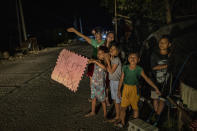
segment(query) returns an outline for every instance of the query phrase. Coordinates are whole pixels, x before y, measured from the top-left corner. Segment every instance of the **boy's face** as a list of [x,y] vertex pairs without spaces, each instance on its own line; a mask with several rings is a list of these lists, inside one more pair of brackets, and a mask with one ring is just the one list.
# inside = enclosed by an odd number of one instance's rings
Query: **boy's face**
[[137,65],[138,61],[139,63],[139,59],[137,55],[138,54],[133,53],[129,55],[128,60],[131,66],[132,65]]
[[98,50],[97,56],[99,60],[103,60],[104,59],[104,55],[105,55],[104,51],[100,50]]
[[109,33],[107,36],[107,41],[112,42],[114,39],[114,34],[113,33]]
[[96,33],[94,29],[92,31],[93,36],[94,34],[95,36],[95,32]]
[[165,50],[169,48],[170,46],[170,44],[168,40],[169,39],[163,38],[159,41],[159,46],[160,50]]
[[118,49],[114,46],[113,45],[110,49],[110,55],[113,56],[117,56],[118,54]]
[[95,33],[95,39],[97,40],[101,40],[102,38],[101,33]]

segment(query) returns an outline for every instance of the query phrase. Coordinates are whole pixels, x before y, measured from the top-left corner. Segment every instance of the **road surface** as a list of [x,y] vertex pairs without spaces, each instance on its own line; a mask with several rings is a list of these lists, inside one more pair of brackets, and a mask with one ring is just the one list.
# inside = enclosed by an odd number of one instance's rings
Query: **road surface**
[[[84,115],[90,111],[91,107],[91,103],[87,102],[90,95],[89,79],[85,75],[80,83],[78,91],[74,93],[69,90],[62,85],[54,81],[50,78],[51,73],[56,63],[57,57],[59,53],[64,47],[57,47],[55,48],[49,48],[42,51],[38,54],[31,54],[24,57],[20,59],[13,61],[4,60],[0,61],[0,131],[93,131],[114,131],[119,129],[115,127],[110,123],[103,122],[103,112],[101,107],[96,116],[89,118],[85,118]],[[88,44],[80,45],[75,44],[71,45],[67,45],[65,48],[85,56],[90,56],[92,48]]]

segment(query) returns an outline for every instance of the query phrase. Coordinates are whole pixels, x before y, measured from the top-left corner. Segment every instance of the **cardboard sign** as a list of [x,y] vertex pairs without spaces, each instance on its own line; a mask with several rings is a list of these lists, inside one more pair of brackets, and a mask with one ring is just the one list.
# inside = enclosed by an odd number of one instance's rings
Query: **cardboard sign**
[[88,59],[82,56],[76,54],[72,52],[65,49],[63,49],[60,53],[57,60],[56,65],[51,75],[51,78],[56,81],[62,84],[68,88],[72,91],[76,92],[79,85],[79,83],[85,70],[86,66],[88,62]]

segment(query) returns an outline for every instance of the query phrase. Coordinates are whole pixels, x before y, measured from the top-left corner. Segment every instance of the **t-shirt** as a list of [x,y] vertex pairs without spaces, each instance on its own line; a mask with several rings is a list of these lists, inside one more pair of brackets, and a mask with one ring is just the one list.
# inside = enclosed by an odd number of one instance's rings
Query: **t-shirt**
[[115,65],[114,64],[118,65],[116,69],[112,74],[110,72],[109,75],[109,80],[118,81],[120,80],[121,73],[121,69],[122,65],[119,57],[114,57],[116,58],[111,59],[111,66]]
[[[151,68],[156,67],[154,66],[168,64],[168,54],[166,55],[162,55],[159,53],[154,52],[151,56]],[[168,81],[169,75],[168,71],[167,73],[167,68],[159,70],[154,70],[153,72],[153,76],[156,82],[160,84],[166,81],[167,79]]]
[[123,66],[124,78],[123,83],[129,85],[137,85],[138,87],[139,83],[139,80],[138,80],[141,75],[142,69],[141,67],[137,65],[135,69],[131,70],[129,67],[129,65],[125,65]]
[[105,80],[106,82],[106,74],[105,70],[100,67],[96,64],[94,64],[94,70],[92,78],[92,84],[94,84],[96,86],[100,86],[105,87],[105,82],[106,84]]
[[104,40],[102,40],[99,44],[96,40],[92,39],[91,40],[91,44],[93,47],[93,52],[92,56],[94,59],[97,58],[97,50],[98,52],[97,48],[104,44]]

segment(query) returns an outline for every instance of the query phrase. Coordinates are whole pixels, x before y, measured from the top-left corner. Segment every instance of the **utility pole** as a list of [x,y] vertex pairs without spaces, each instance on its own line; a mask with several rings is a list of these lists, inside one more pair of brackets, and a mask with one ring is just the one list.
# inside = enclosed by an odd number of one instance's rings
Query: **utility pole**
[[165,0],[166,12],[166,23],[169,24],[172,22],[172,16],[170,4],[169,2],[171,2],[169,0]]
[[18,0],[19,2],[20,13],[22,25],[23,33],[25,42],[27,39],[26,30],[25,25],[23,13],[22,4],[21,5],[21,0]]
[[19,13],[18,0],[16,0],[16,8],[17,18],[18,26],[19,40],[19,45],[21,46],[22,41],[21,30],[20,17]]
[[114,13],[115,19],[115,38],[117,41],[117,4],[116,6],[117,2],[116,4],[117,0],[114,0],[115,8],[114,6],[114,11],[115,15]]

